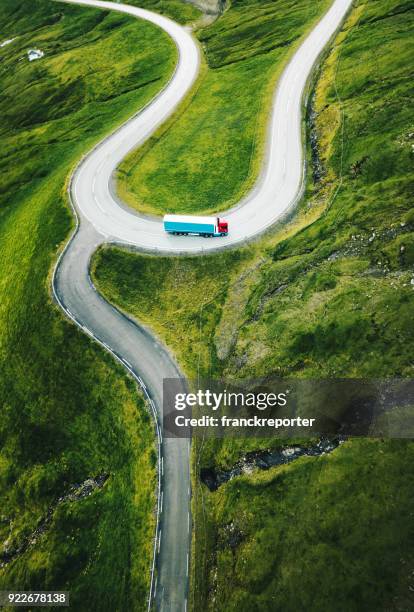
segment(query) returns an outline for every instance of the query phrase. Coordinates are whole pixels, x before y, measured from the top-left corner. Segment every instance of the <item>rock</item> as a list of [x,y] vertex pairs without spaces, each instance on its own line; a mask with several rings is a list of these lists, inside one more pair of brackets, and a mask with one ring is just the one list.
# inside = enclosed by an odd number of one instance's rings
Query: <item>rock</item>
[[30,63],[31,62],[40,59],[43,57],[44,57],[44,52],[39,49],[31,49],[27,51],[27,55]]

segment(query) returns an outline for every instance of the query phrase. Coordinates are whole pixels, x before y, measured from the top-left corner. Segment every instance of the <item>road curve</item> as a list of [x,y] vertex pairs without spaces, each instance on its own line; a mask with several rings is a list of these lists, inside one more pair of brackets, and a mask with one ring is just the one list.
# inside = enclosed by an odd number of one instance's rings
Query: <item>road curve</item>
[[191,538],[189,444],[187,440],[163,439],[159,421],[162,414],[162,378],[181,376],[179,369],[165,348],[143,327],[136,324],[106,302],[96,291],[89,276],[90,258],[98,246],[107,242],[129,245],[147,251],[167,253],[192,253],[236,245],[259,234],[277,220],[296,201],[301,189],[304,168],[302,146],[301,122],[302,100],[308,77],[320,53],[338,28],[353,0],[335,0],[329,10],[299,48],[284,71],[276,90],[272,110],[265,162],[260,177],[251,193],[234,208],[222,214],[230,223],[229,237],[209,240],[196,237],[175,237],[164,234],[160,220],[141,216],[120,205],[111,189],[111,178],[116,167],[129,151],[143,143],[174,110],[193,84],[199,69],[199,48],[187,30],[167,18],[140,8],[98,0],[62,0],[71,3],[123,12],[156,24],[169,34],[178,48],[179,58],[175,72],[169,83],[151,103],[100,144],[80,162],[71,179],[70,192],[71,202],[77,217],[77,228],[57,262],[53,279],[54,295],[61,307],[81,328],[114,354],[137,379],[150,401],[157,424],[159,451],[159,488],[157,513],[158,519],[155,541],[149,607],[154,602],[158,610],[182,612],[187,608],[189,559]]

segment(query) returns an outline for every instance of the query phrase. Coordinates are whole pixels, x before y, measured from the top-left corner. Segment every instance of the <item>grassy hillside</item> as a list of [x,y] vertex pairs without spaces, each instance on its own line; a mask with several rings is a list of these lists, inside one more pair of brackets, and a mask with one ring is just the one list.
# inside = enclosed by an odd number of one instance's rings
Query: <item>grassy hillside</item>
[[212,341],[227,294],[229,283],[229,268],[242,268],[249,261],[244,252],[229,252],[220,256],[191,257],[187,258],[143,256],[104,246],[94,257],[92,264],[92,273],[97,285],[106,298],[149,325],[176,355],[183,370],[190,376],[196,376],[197,372],[216,371],[215,364],[220,368]]
[[[384,3],[360,3],[353,15],[354,26],[326,63],[315,91],[316,130],[322,166],[322,180],[308,186],[307,207],[326,207],[319,219],[291,239],[282,241],[270,252],[272,260],[262,267],[262,276],[250,298],[243,315],[243,326],[231,359],[227,365],[228,371],[240,371],[240,360],[244,361],[240,375],[253,374],[258,371],[302,372],[308,375],[411,376],[414,371],[411,356],[414,337],[410,321],[414,303],[414,294],[411,282],[414,259],[412,195],[413,191],[413,142],[411,67],[413,54],[409,31],[414,19],[414,3],[393,1]],[[255,354],[251,351],[258,342],[263,350]]]
[[204,494],[204,513],[199,512],[198,537],[203,536],[205,530],[213,544],[205,570],[210,569],[208,584],[203,576],[197,576],[199,588],[193,608],[227,612],[261,610],[344,612],[368,610],[410,610],[413,604],[412,587],[413,548],[412,505],[413,470],[408,468],[414,459],[414,444],[403,444],[399,441],[387,441],[380,445],[375,440],[352,440],[330,455],[316,458],[303,458],[292,464],[232,480],[214,493]]
[[[96,264],[96,278],[106,294],[131,313],[151,324],[172,346],[187,371],[239,377],[275,373],[294,376],[412,376],[414,289],[413,188],[412,51],[413,2],[398,0],[382,2],[358,1],[317,77],[308,110],[308,138],[312,137],[306,195],[294,219],[257,243],[237,252],[208,257],[174,260],[140,257],[112,249],[100,252]],[[196,484],[193,595],[193,609],[232,610],[407,610],[413,608],[412,470],[413,442],[407,441],[352,440],[326,457],[300,459],[287,467],[270,469],[266,474],[238,477],[212,494],[197,481],[199,467],[229,466],[253,446],[251,440],[234,443],[206,442],[194,464]],[[198,172],[181,184],[189,203],[198,187]],[[183,137],[181,157],[192,159],[192,148]],[[232,183],[232,173],[223,165],[221,181]],[[211,141],[208,146],[214,164],[218,143]],[[154,266],[164,282],[155,284]],[[155,309],[150,310],[150,295],[155,295]],[[242,535],[234,541],[228,530]]]
[[201,14],[199,9],[188,3],[181,0],[131,0],[126,3],[146,9],[152,10],[158,13],[163,14],[173,19],[179,23],[183,24],[196,22],[199,18]]
[[[175,63],[175,49],[170,40],[154,27],[117,15],[63,5],[47,0],[2,0],[0,7],[0,41],[16,39],[0,49],[0,139],[0,372],[0,589],[68,589],[71,594],[71,605],[77,610],[121,610],[144,609],[148,590],[154,520],[155,463],[154,434],[151,419],[132,382],[114,361],[63,318],[50,299],[50,271],[60,243],[66,238],[73,224],[66,202],[66,183],[69,173],[83,153],[134,110],[147,102],[169,78]],[[29,64],[26,53],[32,47],[43,49],[45,57]],[[81,483],[96,477],[97,483]]]
[[148,212],[194,212],[222,210],[236,201],[257,175],[264,142],[264,137],[274,84],[286,59],[302,35],[329,4],[328,0],[309,1],[305,0],[235,0],[220,19],[197,34],[207,59],[191,100],[181,106],[181,111],[144,146],[131,155],[121,164],[118,175],[119,194],[131,207]]

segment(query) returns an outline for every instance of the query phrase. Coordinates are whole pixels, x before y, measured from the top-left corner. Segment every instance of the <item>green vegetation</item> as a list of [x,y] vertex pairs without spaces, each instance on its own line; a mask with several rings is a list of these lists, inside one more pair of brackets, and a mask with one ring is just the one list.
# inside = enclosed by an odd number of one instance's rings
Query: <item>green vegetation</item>
[[[386,441],[380,445],[374,440],[352,440],[330,455],[316,458],[302,458],[290,465],[234,479],[214,493],[204,496],[204,513],[198,513],[199,533],[205,528],[214,547],[214,558],[210,558],[211,570],[207,586],[204,576],[204,610],[249,612],[253,610],[304,610],[350,612],[365,610],[407,610],[412,608],[413,600],[411,591],[413,562],[412,493],[414,474],[409,468],[414,458],[414,444]],[[198,602],[193,609],[200,609]]]
[[[66,184],[69,173],[84,152],[149,99],[161,88],[174,70],[175,47],[159,29],[120,15],[63,5],[47,0],[34,0],[29,4],[23,0],[3,0],[0,7],[1,40],[18,37],[0,50],[1,126],[0,177],[0,449],[0,558],[22,547],[60,497],[66,495],[72,486],[103,473],[110,474],[104,486],[83,499],[58,504],[45,531],[33,544],[0,569],[0,589],[70,589],[72,607],[77,610],[143,610],[148,592],[154,523],[155,485],[155,455],[153,425],[143,401],[121,367],[62,316],[49,297],[50,273],[59,244],[66,240],[73,223],[66,201]],[[29,63],[25,51],[36,46],[46,52],[43,59]]]
[[[318,74],[308,110],[308,126],[318,143],[308,160],[318,167],[320,178],[313,179],[309,171],[306,193],[295,218],[257,243],[238,251],[203,258],[153,259],[112,249],[99,252],[95,272],[99,287],[118,304],[153,326],[172,347],[187,372],[242,378],[274,373],[299,377],[368,376],[412,376],[414,227],[412,207],[414,127],[412,123],[413,2],[398,0],[357,2]],[[410,441],[351,440],[326,457],[301,459],[288,466],[237,478],[211,493],[197,480],[199,467],[229,466],[252,447],[252,441],[206,441],[193,458],[195,477],[192,609],[202,610],[404,610],[413,608],[412,465],[414,446]],[[243,185],[232,180],[239,167],[237,155],[227,150],[225,164],[217,140],[206,140],[204,157],[194,148],[191,125],[184,116],[176,123],[183,126],[177,169],[188,168],[180,185],[170,184],[171,209],[176,198],[189,204],[187,210],[210,207],[200,194],[205,182],[193,160],[204,159],[205,164],[223,163],[217,183],[218,207],[223,208],[228,195],[222,184]],[[139,161],[138,170],[151,157],[161,169],[170,152],[169,132]],[[151,184],[152,204],[162,210],[162,199],[154,178]],[[225,42],[224,18],[213,26],[214,33],[222,29],[223,51],[232,54],[232,46]],[[253,29],[247,50],[261,45],[260,32]],[[150,311],[150,295],[156,295],[156,307]],[[151,175],[137,172],[144,185]],[[239,534],[235,545],[229,531]],[[215,113],[215,101],[205,112]],[[228,20],[238,3],[225,14]],[[207,304],[201,311],[200,296]],[[167,180],[163,169],[160,183]]]
[[[414,338],[411,322],[414,300],[412,283],[414,256],[412,200],[413,186],[413,135],[412,112],[410,27],[414,20],[413,4],[395,1],[379,5],[369,2],[361,3],[356,8],[322,72],[315,91],[316,131],[319,138],[323,173],[321,181],[308,186],[307,207],[326,207],[320,218],[291,238],[281,241],[270,253],[272,258],[262,266],[262,277],[252,293],[243,315],[243,325],[234,351],[226,366],[228,372],[238,371],[241,377],[267,371],[304,374],[308,376],[411,376],[414,370],[411,357]],[[344,113],[343,131],[334,117]],[[262,346],[262,351],[253,351],[256,343]],[[378,45],[380,52],[372,53]]]
[[191,4],[184,2],[181,0],[131,0],[126,3],[128,4],[138,6],[138,7],[154,11],[167,16],[182,24],[191,23],[199,19],[201,11]]
[[246,259],[242,252],[229,252],[218,256],[193,257],[189,258],[161,257],[128,253],[109,247],[105,247],[100,249],[94,257],[92,265],[92,274],[97,285],[106,298],[151,327],[177,356],[180,365],[189,376],[195,377],[197,373],[212,370],[212,360],[217,361],[214,350],[205,339],[212,337],[220,317],[222,307],[227,295],[228,283],[228,269],[238,264],[242,267]]
[[204,49],[208,65],[204,67],[190,103],[186,101],[167,125],[163,127],[142,147],[132,154],[121,164],[118,174],[119,195],[132,207],[147,212],[202,212],[222,210],[238,200],[243,192],[252,184],[257,175],[263,151],[265,133],[274,85],[287,58],[301,38],[329,4],[328,0],[309,1],[305,0],[236,0],[220,19],[197,34]]

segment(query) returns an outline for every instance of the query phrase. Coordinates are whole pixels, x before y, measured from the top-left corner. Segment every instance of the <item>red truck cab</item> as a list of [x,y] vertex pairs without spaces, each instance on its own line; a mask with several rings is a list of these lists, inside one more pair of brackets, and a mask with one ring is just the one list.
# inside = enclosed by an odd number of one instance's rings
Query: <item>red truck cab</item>
[[217,218],[217,225],[218,233],[223,236],[227,235],[228,233],[228,225],[227,221],[223,220],[224,219]]

